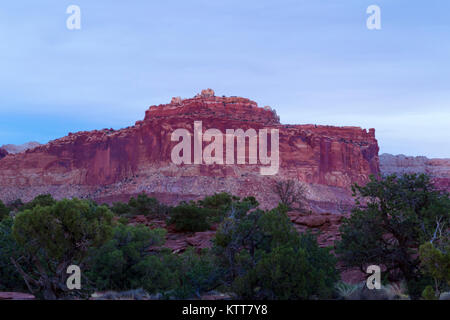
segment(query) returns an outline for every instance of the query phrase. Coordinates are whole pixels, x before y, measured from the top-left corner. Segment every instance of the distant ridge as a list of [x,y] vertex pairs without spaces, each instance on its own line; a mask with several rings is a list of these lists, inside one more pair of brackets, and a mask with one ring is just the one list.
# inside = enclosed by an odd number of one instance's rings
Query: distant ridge
[[15,154],[23,152],[29,149],[32,149],[36,147],[41,145],[40,143],[36,142],[29,142],[21,145],[19,145],[9,144],[1,146],[0,148],[5,150],[10,154]]
[[445,190],[450,191],[450,159],[432,159],[422,156],[417,156],[393,155],[384,153],[379,156],[381,173],[385,175],[394,174],[415,173],[419,174],[422,173],[427,174],[432,178],[435,185],[439,188]]

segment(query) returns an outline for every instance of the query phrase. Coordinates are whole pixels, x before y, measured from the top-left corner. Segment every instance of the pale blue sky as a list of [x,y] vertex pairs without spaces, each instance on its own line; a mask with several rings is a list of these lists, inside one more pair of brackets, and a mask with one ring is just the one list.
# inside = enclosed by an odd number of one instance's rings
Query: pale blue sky
[[[287,1],[205,0],[162,1],[50,0],[30,1],[17,0],[0,3],[0,144],[34,141],[44,142],[81,130],[126,127],[141,119],[149,105],[169,102],[172,96],[192,97],[202,89],[211,87],[220,95],[249,97],[263,106],[270,105],[276,109],[283,123],[309,123],[374,127],[382,152],[433,157],[450,157],[450,2],[446,0],[413,1],[401,0],[291,0]],[[366,27],[366,9],[371,3],[381,6],[382,30],[370,32]],[[66,30],[66,8],[72,4],[80,5],[82,29],[78,31]]]

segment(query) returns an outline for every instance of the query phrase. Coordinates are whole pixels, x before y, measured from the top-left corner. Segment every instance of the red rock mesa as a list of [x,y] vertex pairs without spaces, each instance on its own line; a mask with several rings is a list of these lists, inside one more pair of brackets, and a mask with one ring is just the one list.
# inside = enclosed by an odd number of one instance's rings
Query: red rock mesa
[[[259,108],[256,102],[240,97],[217,97],[210,88],[190,99],[173,98],[169,104],[150,107],[146,112],[144,120],[136,122],[134,126],[119,130],[107,129],[75,133],[17,154],[9,154],[0,159],[0,198],[6,202],[20,198],[26,202],[38,194],[51,193],[55,198],[70,197],[90,198],[107,202],[126,199],[130,196],[144,191],[168,203],[176,203],[181,200],[196,199],[216,192],[227,191],[239,196],[254,195],[265,208],[276,205],[278,200],[272,189],[273,179],[294,179],[306,184],[312,211],[337,211],[340,206],[349,204],[351,200],[349,188],[352,183],[364,183],[370,174],[379,174],[378,146],[374,129],[365,130],[358,127],[339,127],[312,125],[281,125],[275,111],[269,107]],[[170,141],[172,132],[180,127],[192,132],[194,121],[202,121],[204,130],[215,128],[223,132],[227,129],[279,129],[279,148],[280,168],[276,176],[261,176],[257,165],[239,165],[177,165],[171,162],[171,150],[178,143]]]

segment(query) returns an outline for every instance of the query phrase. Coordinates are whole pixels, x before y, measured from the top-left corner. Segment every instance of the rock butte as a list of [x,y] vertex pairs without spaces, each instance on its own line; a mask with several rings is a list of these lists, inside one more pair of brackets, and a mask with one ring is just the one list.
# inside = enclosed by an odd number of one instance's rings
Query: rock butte
[[[145,113],[145,118],[133,126],[119,130],[106,129],[87,132],[71,133],[67,136],[16,154],[6,154],[0,161],[0,199],[6,202],[21,198],[25,202],[42,193],[50,193],[56,198],[70,197],[91,198],[98,201],[109,202],[126,199],[143,191],[173,205],[182,200],[197,199],[216,192],[226,191],[240,196],[255,195],[262,205],[267,208],[276,205],[278,201],[272,190],[272,179],[293,179],[306,183],[312,210],[316,212],[336,212],[340,208],[351,204],[350,187],[352,183],[365,183],[370,175],[379,173],[378,146],[374,129],[365,130],[358,127],[340,127],[312,125],[281,125],[275,111],[269,107],[259,108],[256,102],[240,97],[216,97],[213,90],[209,89],[190,99],[173,98],[169,104],[150,107]],[[171,150],[178,143],[170,141],[173,130],[184,127],[192,133],[194,121],[203,121],[203,129],[216,128],[223,132],[227,129],[249,129],[278,128],[280,135],[280,169],[276,176],[261,176],[257,165],[176,165],[171,162]]]

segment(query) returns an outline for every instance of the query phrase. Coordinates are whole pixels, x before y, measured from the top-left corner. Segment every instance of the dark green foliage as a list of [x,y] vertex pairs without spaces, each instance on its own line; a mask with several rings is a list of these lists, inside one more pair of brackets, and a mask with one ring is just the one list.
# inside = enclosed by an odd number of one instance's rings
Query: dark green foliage
[[425,275],[432,277],[434,281],[434,291],[436,296],[439,296],[441,292],[444,292],[450,289],[450,244],[448,241],[448,236],[445,243],[438,244],[436,245],[430,242],[428,242],[420,246],[419,252],[422,271]]
[[142,287],[146,277],[150,276],[150,272],[156,274],[157,270],[161,272],[159,279],[155,275],[155,279],[161,282],[166,281],[163,275],[164,271],[163,267],[157,269],[158,261],[153,261],[155,257],[149,256],[147,249],[151,246],[156,245],[160,245],[164,242],[165,230],[161,229],[157,229],[151,230],[143,225],[135,226],[130,226],[120,225],[114,229],[114,234],[113,238],[101,247],[97,249],[92,250],[90,254],[88,278],[91,280],[93,286],[99,290],[128,290]]
[[5,218],[9,215],[10,209],[4,205],[4,204],[0,199],[0,221]]
[[22,211],[35,208],[35,207],[39,206],[43,207],[55,205],[56,201],[50,194],[41,194],[43,195],[39,195],[36,197],[31,201],[22,206],[20,209]]
[[[23,254],[23,250],[17,244],[12,235],[13,218],[5,218],[0,223],[0,291],[24,291],[26,288],[24,280],[14,267],[9,258],[19,259]],[[29,269],[28,261],[22,258],[22,263],[25,269]]]
[[170,213],[169,224],[174,224],[176,231],[181,231],[196,232],[208,230],[210,228],[209,217],[208,215],[210,211],[204,208],[198,207],[195,203],[191,202],[192,203],[183,203],[178,206],[171,209]]
[[406,174],[400,177],[393,175],[378,179],[372,177],[365,187],[354,185],[353,190],[357,205],[352,212],[352,216],[344,221],[341,227],[342,240],[337,244],[337,253],[347,267],[359,267],[364,273],[366,267],[371,264],[384,265],[391,280],[405,279],[408,284],[409,293],[414,297],[420,296],[423,289],[418,287],[421,275],[419,268],[418,248],[423,243],[432,239],[436,228],[436,220],[448,224],[450,220],[450,203],[448,195],[439,192],[434,189],[428,177],[424,175]]
[[188,298],[216,287],[218,282],[219,274],[210,255],[207,250],[198,255],[192,248],[180,255],[173,254],[168,250],[149,252],[148,247],[153,246],[158,246],[164,243],[165,229],[155,229],[151,230],[143,226],[125,226],[121,225],[114,230],[114,238],[99,249],[92,250],[88,275],[92,286],[98,290],[110,290],[121,291],[142,288],[151,294],[160,293],[165,297]]
[[424,290],[422,293],[422,295],[423,299],[428,300],[437,300],[438,298],[435,291],[431,285],[428,285]]
[[209,214],[208,214],[210,222],[220,222],[224,218],[226,214],[230,209],[232,203],[238,201],[239,198],[224,192],[220,193],[217,193],[211,196],[206,196],[203,200],[199,200],[197,204],[198,206],[203,208],[208,209]]
[[119,202],[114,202],[112,206],[111,207],[111,211],[117,215],[121,216],[122,215],[127,215],[131,213],[131,208],[127,203]]
[[252,299],[293,299],[328,298],[332,296],[334,284],[339,278],[335,267],[336,259],[330,254],[328,249],[320,248],[312,234],[301,235],[295,230],[286,213],[287,208],[282,205],[275,209],[267,212],[258,210],[245,214],[236,214],[225,220],[221,225],[214,240],[214,249],[221,268],[224,272],[224,279],[235,291],[241,298]]
[[215,258],[208,249],[204,249],[201,253],[196,253],[194,248],[190,248],[178,257],[178,271],[173,273],[177,276],[176,281],[172,290],[167,293],[170,296],[180,299],[194,297],[200,297],[201,293],[207,292],[213,290],[221,284],[220,278],[222,274],[216,263]]
[[[159,203],[159,201],[155,198],[150,197],[144,193],[140,193],[136,198],[133,197],[129,200],[128,205],[130,208],[130,215],[158,215],[162,216],[167,215],[169,211],[169,207],[168,207],[163,204]],[[126,208],[125,206],[121,206],[120,210],[125,210]]]
[[178,206],[171,209],[170,214],[169,224],[174,224],[177,231],[190,231],[195,232],[208,230],[212,224],[223,221],[227,214],[234,214],[238,212],[243,212],[244,214],[251,208],[258,206],[258,204],[254,197],[244,198],[241,202],[240,198],[224,192],[205,197],[203,200],[196,201],[190,201],[189,203],[183,202]]
[[67,295],[65,283],[67,267],[72,264],[78,264],[82,269],[83,261],[90,247],[96,247],[101,245],[111,237],[113,214],[105,207],[96,205],[92,202],[78,199],[68,200],[64,199],[50,206],[36,206],[31,210],[26,210],[18,214],[15,219],[13,229],[13,236],[15,240],[24,250],[25,254],[33,260],[33,273],[28,273],[22,268],[19,260],[14,261],[15,267],[30,285],[46,299],[54,299],[58,297]]
[[199,205],[200,205],[205,208],[214,209],[222,209],[222,211],[226,211],[229,207],[233,201],[238,200],[238,198],[224,192],[220,193],[217,193],[211,196],[208,196],[203,199],[198,201]]
[[[306,248],[296,248],[286,245],[283,246],[276,247],[268,253],[263,253],[260,259],[252,269],[244,275],[236,279],[233,286],[237,294],[245,299],[269,299],[274,300],[328,298],[332,297],[334,283],[339,279],[335,271],[335,262],[331,255],[325,250],[312,253],[308,253]],[[323,265],[319,263],[315,259],[324,261]]]

